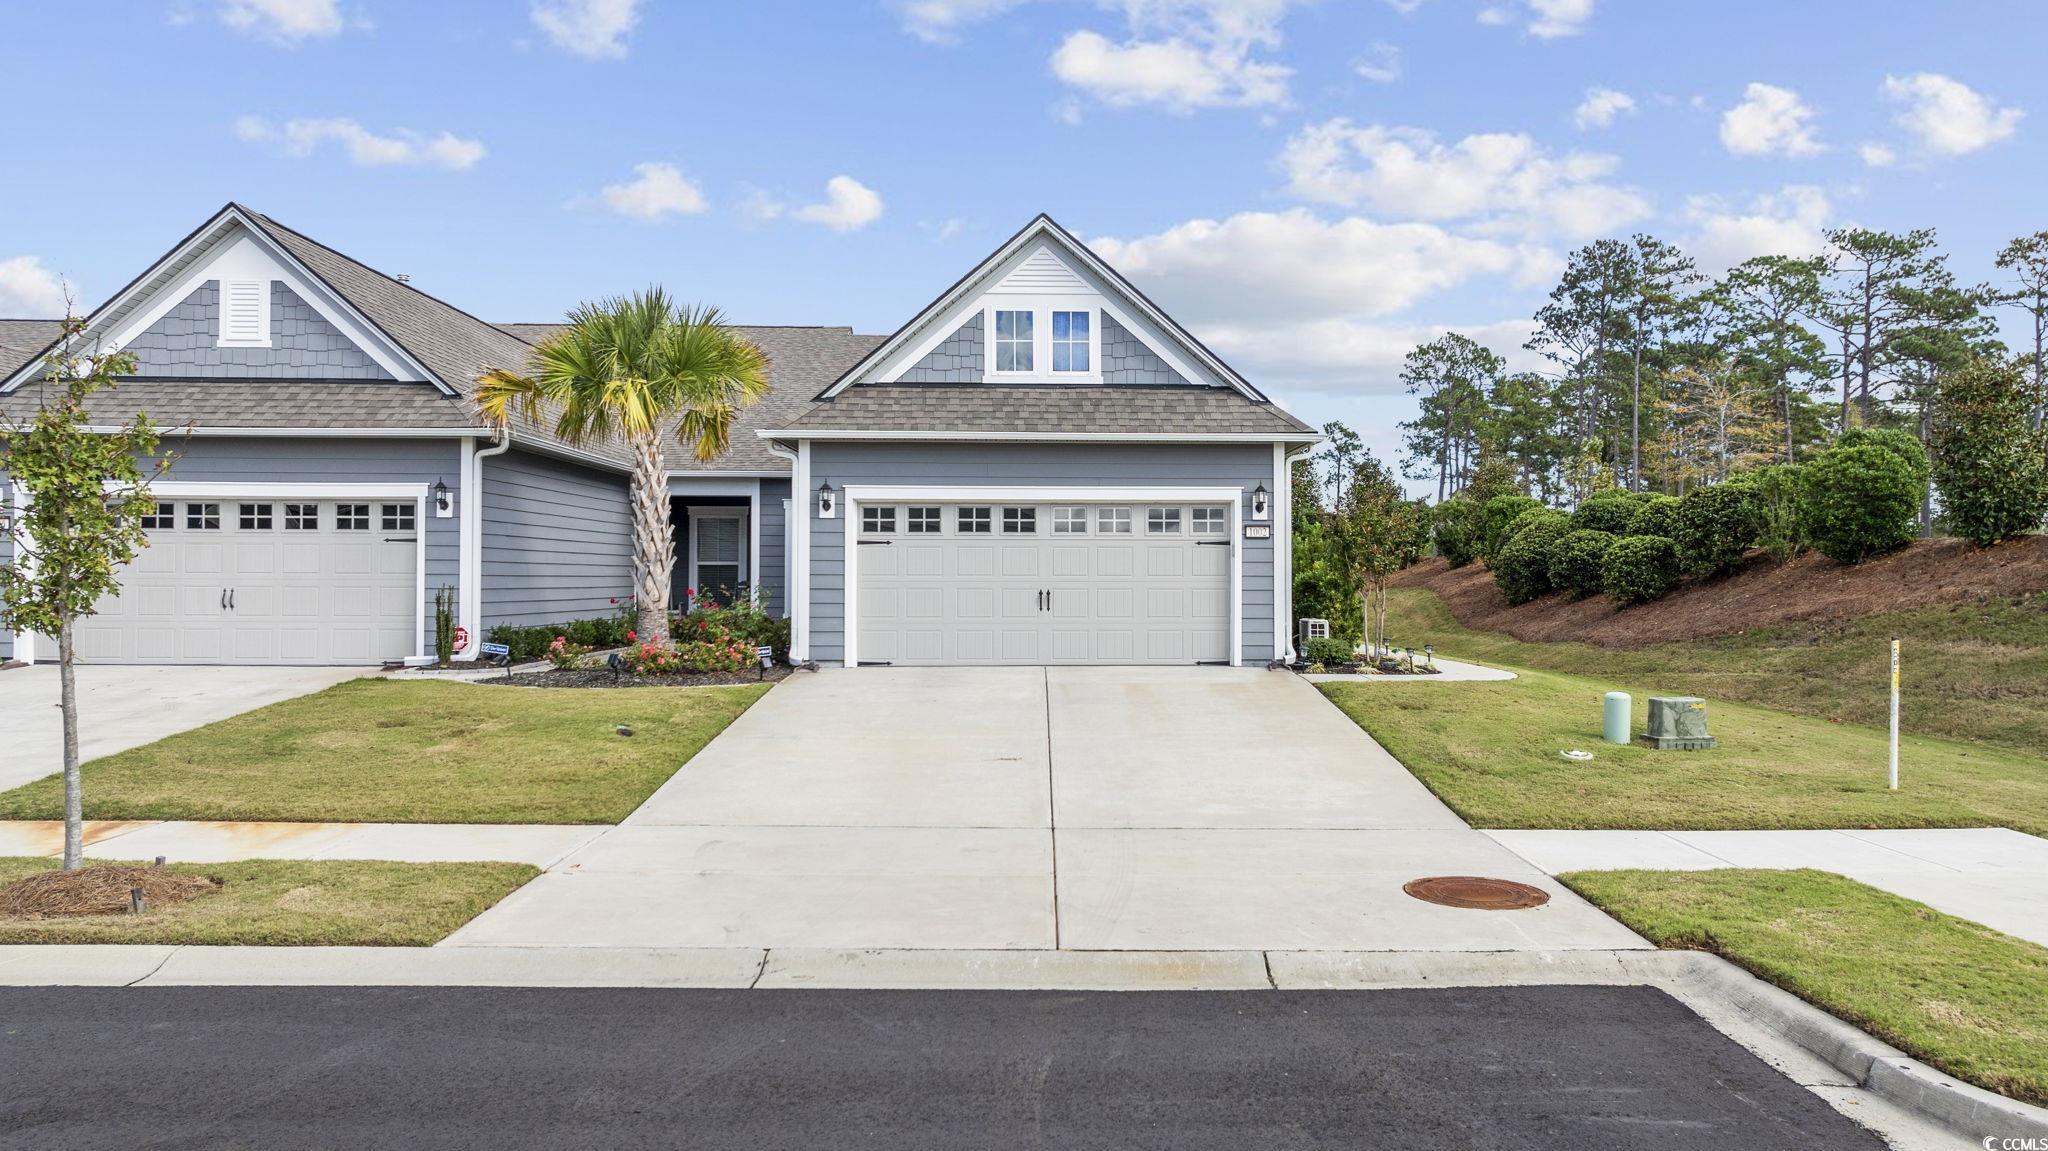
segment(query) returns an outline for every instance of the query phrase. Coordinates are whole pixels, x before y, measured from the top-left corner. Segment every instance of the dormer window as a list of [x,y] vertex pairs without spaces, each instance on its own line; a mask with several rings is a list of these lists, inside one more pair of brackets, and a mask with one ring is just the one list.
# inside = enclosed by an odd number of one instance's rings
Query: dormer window
[[1087,311],[1054,310],[1052,314],[1052,371],[1056,373],[1086,373],[1090,371],[1090,342],[1091,314]]
[[219,347],[266,347],[270,345],[270,285],[266,279],[225,279],[220,282],[219,299]]
[[1027,310],[998,310],[994,312],[995,326],[995,370],[999,372],[1031,373],[1035,370],[1034,312]]

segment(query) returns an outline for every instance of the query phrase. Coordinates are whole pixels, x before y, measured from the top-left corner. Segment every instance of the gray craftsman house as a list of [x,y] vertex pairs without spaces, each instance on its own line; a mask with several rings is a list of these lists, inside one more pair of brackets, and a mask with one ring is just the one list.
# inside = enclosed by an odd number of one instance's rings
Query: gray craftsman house
[[[888,338],[837,327],[740,327],[768,360],[772,393],[744,414],[728,454],[703,467],[679,453],[672,478],[677,599],[750,594],[792,622],[792,657],[836,664],[1257,663],[1289,654],[1288,462],[1317,440],[1051,219],[1041,215]],[[428,659],[436,590],[455,589],[461,623],[473,638],[498,624],[550,624],[613,613],[633,589],[626,457],[620,448],[567,445],[536,425],[499,435],[478,420],[470,395],[486,368],[519,367],[559,325],[485,322],[244,207],[229,204],[89,316],[88,346],[130,352],[139,368],[93,404],[109,426],[142,410],[161,429],[171,458],[145,522],[151,544],[79,636],[82,657],[96,663],[352,664]],[[57,321],[0,319],[0,416],[33,411]],[[54,659],[47,638],[0,632],[0,660]],[[25,493],[0,476],[9,509]]]

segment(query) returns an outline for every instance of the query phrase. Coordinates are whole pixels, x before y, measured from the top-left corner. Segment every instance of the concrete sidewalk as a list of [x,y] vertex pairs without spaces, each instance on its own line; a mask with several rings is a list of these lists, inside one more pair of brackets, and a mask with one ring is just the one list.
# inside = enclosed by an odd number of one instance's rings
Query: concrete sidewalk
[[1485,834],[1552,876],[1568,871],[1617,869],[1698,870],[1721,868],[1816,869],[1833,872],[2026,940],[2048,945],[2048,840],[2001,828],[1974,829],[1730,831],[1669,831],[1499,830]]
[[[302,860],[357,859],[409,862],[522,862],[547,869],[613,828],[604,825],[383,824],[165,821],[87,821],[84,827],[88,859],[151,860],[160,855],[176,863],[209,863],[261,858]],[[0,856],[55,856],[63,850],[63,824],[56,821],[0,821]]]

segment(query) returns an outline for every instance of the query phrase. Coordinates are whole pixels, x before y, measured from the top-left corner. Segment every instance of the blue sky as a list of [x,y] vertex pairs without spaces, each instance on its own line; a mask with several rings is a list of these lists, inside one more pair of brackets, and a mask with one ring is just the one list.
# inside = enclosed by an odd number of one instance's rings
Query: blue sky
[[1411,406],[1393,378],[1405,349],[1450,327],[1512,350],[1568,250],[1595,237],[1647,230],[1683,244],[1712,269],[1761,252],[1810,249],[1824,226],[1934,227],[1965,279],[1992,277],[1991,255],[2010,237],[2042,228],[2044,80],[2034,49],[2048,30],[2048,9],[2032,4],[1625,2],[1618,0],[904,0],[687,4],[672,0],[183,0],[56,4],[0,4],[0,32],[22,57],[52,61],[19,74],[0,139],[13,162],[0,190],[0,315],[49,314],[58,276],[95,304],[226,200],[237,199],[473,312],[501,321],[553,319],[577,301],[657,282],[750,323],[837,323],[888,332],[1040,209],[1086,238],[1254,380],[1312,422],[1343,418],[1388,453]]

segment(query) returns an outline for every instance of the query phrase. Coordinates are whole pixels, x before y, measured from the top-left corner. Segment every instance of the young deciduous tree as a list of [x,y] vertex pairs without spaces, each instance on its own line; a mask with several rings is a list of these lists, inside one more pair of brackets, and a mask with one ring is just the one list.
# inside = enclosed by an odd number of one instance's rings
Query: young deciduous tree
[[1415,557],[1419,540],[1426,538],[1426,506],[1407,499],[1395,474],[1368,452],[1357,466],[1347,492],[1342,514],[1345,524],[1342,546],[1345,566],[1361,594],[1367,641],[1383,649],[1387,638],[1388,588],[1391,577]]
[[2048,430],[2032,425],[2029,376],[2022,367],[1985,358],[1941,375],[1931,428],[1933,478],[1942,490],[1947,523],[1951,531],[1980,545],[1989,545],[2039,529],[2048,510]]
[[89,397],[135,370],[134,358],[122,353],[82,355],[75,345],[82,337],[84,321],[67,317],[62,338],[47,358],[38,409],[31,419],[0,421],[0,469],[26,492],[26,504],[4,523],[13,546],[14,564],[0,568],[0,622],[11,629],[53,636],[58,644],[65,824],[63,868],[74,871],[82,866],[82,789],[80,776],[75,637],[76,622],[94,614],[98,600],[118,590],[118,572],[148,545],[141,523],[149,483],[161,465],[145,475],[143,462],[157,451],[158,434],[142,414],[112,432],[90,430],[101,421],[89,412]]

